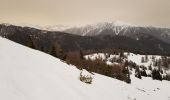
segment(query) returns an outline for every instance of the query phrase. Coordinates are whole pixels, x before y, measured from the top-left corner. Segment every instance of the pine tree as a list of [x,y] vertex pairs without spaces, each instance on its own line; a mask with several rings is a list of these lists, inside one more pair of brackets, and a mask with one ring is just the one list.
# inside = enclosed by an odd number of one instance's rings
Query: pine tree
[[56,49],[55,45],[53,45],[51,50],[50,53],[52,56],[57,57],[56,50]]
[[157,80],[161,80],[162,82],[162,77],[159,71],[160,70],[153,69],[152,72],[152,78]]
[[66,59],[66,55],[63,50],[58,43],[59,42],[55,42],[55,44],[53,44],[51,49],[50,54],[55,57],[62,59],[60,60],[65,60]]
[[126,76],[126,80],[124,80],[128,83],[131,83],[130,74],[128,67],[129,66],[124,66],[122,71]]
[[148,68],[151,72],[152,70],[152,65],[149,65]]
[[139,78],[139,79],[143,78],[141,76],[141,73],[139,67],[137,67],[135,71],[135,77]]
[[28,39],[27,46],[33,49],[36,49],[36,47],[31,37],[32,36],[28,36]]
[[124,58],[124,52],[121,51],[119,55],[120,58]]
[[82,50],[79,51],[80,56],[80,60],[81,58],[83,61],[84,58]]
[[128,60],[125,60],[124,66],[128,66],[129,65]]
[[143,76],[147,77],[147,74],[145,69],[143,65],[143,67],[141,72],[141,76]]
[[43,45],[40,50],[40,51],[44,52],[45,51]]
[[148,56],[149,55],[145,55],[145,62],[148,62],[149,61]]
[[141,63],[144,63],[145,61],[144,57],[141,58]]

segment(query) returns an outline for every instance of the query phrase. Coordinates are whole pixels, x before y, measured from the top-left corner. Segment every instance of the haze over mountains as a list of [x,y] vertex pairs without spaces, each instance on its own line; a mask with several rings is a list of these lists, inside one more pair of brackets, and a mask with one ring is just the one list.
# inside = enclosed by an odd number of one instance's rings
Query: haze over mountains
[[145,34],[146,35],[150,35],[155,37],[167,43],[170,43],[170,28],[163,28],[151,26],[141,26],[130,24],[120,21],[113,21],[109,22],[102,22],[90,24],[82,25],[78,26],[78,25],[73,26],[61,25],[49,26],[41,28],[42,29],[52,31],[60,31],[77,35],[84,36],[93,36],[108,35],[112,35],[112,36],[116,35],[125,36],[136,39],[140,39],[140,36]]
[[[114,49],[120,49],[127,50],[133,52],[155,54],[164,54],[169,55],[170,53],[170,29],[168,28],[149,27],[149,26],[143,27],[145,26],[139,26],[133,25],[118,21],[115,22],[104,22],[95,24],[79,26],[73,27],[61,25],[57,25],[53,27],[52,26],[44,27],[39,27],[39,29],[32,28],[28,27],[21,27],[8,24],[1,24],[0,27],[0,35],[4,37],[8,38],[16,42],[27,45],[26,44],[26,43],[28,36],[32,36],[31,37],[39,50],[42,47],[48,52],[52,44],[57,41],[65,51],[91,50]],[[66,33],[71,33],[69,34]]]
[[91,24],[80,27],[74,27],[65,29],[64,32],[70,33],[83,36],[91,36],[108,35],[117,35],[130,37],[136,39],[141,39],[137,37],[143,34],[148,35],[149,35],[153,36],[165,42],[170,43],[170,29],[168,28],[162,28],[147,26],[139,26],[128,24],[120,21],[117,21],[113,22],[103,22],[95,24]]

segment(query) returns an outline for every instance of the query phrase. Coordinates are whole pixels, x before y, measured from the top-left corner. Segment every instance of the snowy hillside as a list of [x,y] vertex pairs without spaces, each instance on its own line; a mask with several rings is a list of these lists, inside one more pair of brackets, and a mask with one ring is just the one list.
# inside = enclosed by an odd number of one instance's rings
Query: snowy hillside
[[170,92],[169,94],[170,86],[170,81],[161,81],[153,80],[150,78],[144,78],[141,80],[136,78],[132,76],[132,84],[127,84],[124,82],[111,78],[97,74],[93,74],[93,80],[92,84],[88,84],[84,83],[79,80],[80,71],[73,66],[68,65],[53,57],[47,54],[34,50],[28,48],[18,44],[12,42],[3,38],[0,38],[0,100],[115,100],[152,100],[150,99],[158,100],[170,100]]
[[[162,59],[161,58],[161,56],[159,55],[147,55],[147,57],[148,61],[146,62],[141,62],[143,57],[145,61],[146,55],[143,55],[131,53],[126,53],[126,52],[122,55],[127,56],[123,59],[125,60],[132,61],[136,63],[138,65],[142,65],[146,66],[153,65],[153,57],[155,61],[156,60]],[[121,55],[119,54],[114,54],[116,55],[110,54],[111,55],[108,54],[100,53],[96,53],[91,55],[86,55],[85,58],[88,59],[95,60],[96,58],[100,58],[104,60],[107,60],[108,65],[109,64],[114,64],[110,61],[112,60],[110,59],[117,58]]]
[[[166,57],[158,55],[143,55],[131,53],[124,52],[126,53],[111,54],[105,53],[107,54],[101,53],[97,53],[90,55],[86,55],[85,58],[86,59],[94,60],[99,59],[103,59],[101,60],[105,62],[105,63],[109,65],[120,64],[127,62],[130,67],[132,64],[136,66],[138,66],[140,71],[146,71],[146,76],[153,76],[151,75],[153,70],[155,69],[156,70],[160,69],[161,71],[160,70],[163,79],[163,77],[165,77],[170,74],[169,68],[170,70],[170,65],[168,64],[164,64],[167,63],[170,59],[170,57]],[[134,70],[136,69],[131,69],[133,74],[133,70]]]

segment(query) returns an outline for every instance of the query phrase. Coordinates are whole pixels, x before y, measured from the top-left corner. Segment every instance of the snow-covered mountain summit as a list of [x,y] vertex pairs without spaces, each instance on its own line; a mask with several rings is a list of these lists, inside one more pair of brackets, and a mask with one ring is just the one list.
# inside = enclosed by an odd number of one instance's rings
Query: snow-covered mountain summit
[[103,22],[94,24],[90,24],[78,27],[74,27],[66,29],[63,31],[65,32],[78,35],[85,36],[98,36],[100,35],[105,36],[109,35],[116,36],[114,35],[126,36],[132,38],[140,38],[141,35],[150,36],[152,36],[161,40],[165,42],[170,43],[170,29],[168,28],[163,28],[148,26],[140,26],[129,24],[119,21],[114,21],[112,22]]
[[83,26],[78,27],[80,26],[70,28],[65,30],[65,32],[71,33],[84,36],[92,36],[101,34],[101,32],[103,32],[105,30],[113,31],[116,33],[114,34],[119,34],[121,30],[126,29],[128,27],[136,26],[134,25],[129,24],[119,21],[113,21],[111,22],[101,22],[92,24],[88,24]]
[[114,26],[120,26],[124,27],[122,26],[127,27],[134,26],[134,27],[138,25],[135,25],[131,24],[121,21],[105,21],[101,22],[91,23],[76,25],[74,24],[72,25],[63,25],[61,24],[57,25],[45,26],[44,29],[45,29],[49,30],[47,29],[51,30],[51,29],[56,31],[60,31],[62,28],[62,30],[66,30],[70,28],[79,28],[89,26],[99,28],[105,27],[106,28],[112,28]]

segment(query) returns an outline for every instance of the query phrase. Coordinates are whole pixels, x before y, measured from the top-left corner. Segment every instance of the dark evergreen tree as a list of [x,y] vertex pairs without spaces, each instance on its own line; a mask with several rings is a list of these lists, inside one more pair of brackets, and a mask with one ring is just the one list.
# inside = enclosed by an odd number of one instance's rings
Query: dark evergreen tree
[[43,45],[40,50],[40,51],[45,52]]
[[148,56],[149,55],[145,55],[145,62],[148,62],[149,61]]
[[144,63],[145,61],[144,57],[141,58],[141,63]]
[[141,76],[143,76],[147,77],[147,74],[145,68],[143,67],[141,72]]
[[27,46],[33,49],[36,49],[36,47],[31,37],[32,36],[28,36]]
[[119,55],[120,58],[124,58],[124,52],[122,50]]
[[50,53],[50,54],[55,57],[62,59],[60,60],[65,60],[66,59],[66,55],[60,46],[56,41],[54,45],[53,43]]
[[128,66],[129,64],[127,60],[126,60],[124,64],[124,66]]
[[126,80],[124,80],[128,83],[131,83],[130,74],[130,70],[129,72],[128,66],[124,66],[123,69],[124,70],[122,70],[126,77]]
[[56,50],[56,48],[54,44],[51,49],[50,54],[55,57],[57,57]]
[[152,72],[152,78],[157,80],[161,80],[162,82],[162,77],[159,71],[160,70],[153,69]]
[[148,69],[152,71],[152,65],[150,65],[149,64]]
[[84,57],[82,50],[79,51],[80,56],[80,60],[81,58],[83,61]]
[[143,78],[141,77],[141,73],[139,67],[140,66],[136,67],[135,72],[135,77],[139,78],[139,79]]

